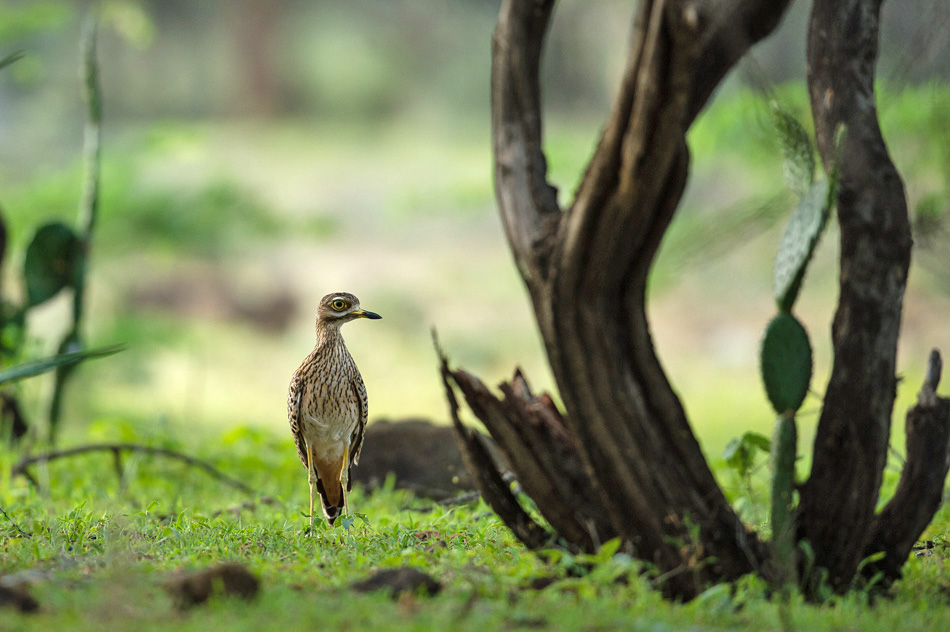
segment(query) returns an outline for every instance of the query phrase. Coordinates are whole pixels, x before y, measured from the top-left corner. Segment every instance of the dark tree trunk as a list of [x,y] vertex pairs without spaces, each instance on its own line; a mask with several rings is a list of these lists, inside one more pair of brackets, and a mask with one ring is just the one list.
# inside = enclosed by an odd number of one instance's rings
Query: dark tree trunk
[[[837,213],[840,230],[840,298],[832,329],[834,361],[815,440],[812,473],[801,491],[800,516],[801,537],[807,539],[834,587],[849,586],[870,538],[872,520],[885,463],[896,384],[896,349],[911,248],[911,235],[902,181],[889,157],[878,124],[873,85],[877,50],[880,0],[815,0],[809,27],[808,50],[808,84],[819,149],[826,171],[839,170]],[[835,135],[843,125],[844,135],[836,148]]]
[[[653,259],[683,193],[690,161],[684,134],[724,75],[755,42],[772,32],[789,2],[765,0],[699,2],[644,0],[639,4],[628,62],[612,112],[571,207],[562,210],[546,177],[538,78],[544,38],[554,5],[552,0],[505,0],[493,40],[492,107],[496,193],[508,240],[529,293],[564,409],[562,414],[548,397],[533,397],[519,373],[499,400],[471,375],[442,367],[454,403],[453,382],[493,436],[527,492],[567,546],[587,551],[606,533],[618,533],[633,554],[656,565],[658,583],[671,597],[690,598],[711,581],[730,580],[749,572],[770,573],[766,548],[733,512],[711,474],[679,402],[655,354],[646,313],[646,282]],[[885,455],[894,384],[894,353],[910,244],[901,183],[880,141],[871,89],[876,42],[877,2],[816,2],[810,45],[813,102],[822,156],[828,169],[835,167],[834,133],[839,121],[849,125],[841,159],[842,296],[834,331],[836,360],[818,438],[813,476],[802,492],[801,532],[814,540],[817,566],[828,568],[840,584],[849,583],[872,536],[872,518]],[[511,505],[510,493],[498,489],[496,465],[479,455],[479,443],[458,424],[470,462],[484,469],[482,492],[528,546],[540,546],[538,534]],[[895,539],[882,524],[874,532],[890,556],[912,530],[903,525]],[[837,522],[821,515],[820,494],[835,495]]]

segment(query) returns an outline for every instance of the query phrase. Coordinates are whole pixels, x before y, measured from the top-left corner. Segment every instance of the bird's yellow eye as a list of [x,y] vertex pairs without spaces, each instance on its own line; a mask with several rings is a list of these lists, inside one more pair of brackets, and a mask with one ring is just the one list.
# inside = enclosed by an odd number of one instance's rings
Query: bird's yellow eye
[[336,300],[331,303],[334,310],[341,311],[346,308],[346,302],[342,300]]

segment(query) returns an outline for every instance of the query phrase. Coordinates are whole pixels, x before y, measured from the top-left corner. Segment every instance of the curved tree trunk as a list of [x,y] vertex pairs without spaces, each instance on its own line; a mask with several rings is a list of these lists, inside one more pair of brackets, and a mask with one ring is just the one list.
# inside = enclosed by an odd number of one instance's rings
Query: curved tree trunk
[[[684,135],[720,80],[751,46],[776,28],[788,0],[733,0],[718,2],[641,0],[636,18],[629,59],[614,107],[571,207],[562,209],[546,177],[538,78],[543,44],[554,0],[505,0],[493,40],[492,115],[496,193],[508,240],[529,293],[565,411],[560,414],[550,398],[534,398],[519,373],[499,401],[474,376],[442,366],[451,400],[453,382],[494,437],[519,481],[566,545],[583,550],[595,549],[603,533],[618,533],[632,553],[656,565],[657,582],[668,595],[689,599],[711,581],[731,580],[751,571],[770,574],[766,547],[739,521],[713,478],[680,404],[655,354],[646,313],[646,284],[653,258],[682,196],[690,163]],[[831,570],[837,586],[849,583],[866,548],[883,547],[893,560],[914,529],[897,520],[871,526],[885,456],[894,383],[894,353],[910,244],[901,183],[882,146],[871,93],[879,2],[816,0],[809,47],[813,104],[822,156],[828,169],[835,167],[834,130],[842,120],[849,130],[841,160],[842,298],[835,324],[835,366],[819,431],[812,477],[801,493],[800,533],[811,540],[817,566]],[[499,490],[497,472],[484,473],[483,493],[529,547],[543,547],[552,539]],[[495,469],[455,416],[463,446],[476,468]],[[828,498],[837,501],[829,520]],[[856,538],[852,527],[864,520]]]
[[542,148],[538,74],[542,45],[554,2],[505,1],[493,41],[492,109],[496,163],[496,192],[509,241],[532,298],[544,342],[566,411],[562,418],[574,437],[602,513],[635,554],[657,565],[667,593],[688,598],[713,579],[736,577],[756,569],[764,558],[763,549],[737,518],[713,478],[676,397],[654,352],[645,310],[646,279],[657,248],[683,192],[689,162],[684,133],[716,85],[753,42],[767,34],[777,24],[787,2],[728,2],[716,16],[705,14],[697,4],[645,0],[640,5],[629,59],[616,104],[572,206],[563,210],[558,206],[556,192],[547,182]]
[[[870,538],[872,520],[885,463],[896,384],[896,352],[903,298],[911,252],[911,234],[902,180],[891,162],[878,123],[873,87],[881,0],[814,0],[808,39],[809,90],[819,150],[826,170],[839,169],[837,210],[841,248],[840,298],[832,329],[834,361],[815,440],[812,473],[801,491],[800,518],[801,537],[808,539],[834,587],[849,586]],[[836,149],[835,136],[842,125],[844,137]]]

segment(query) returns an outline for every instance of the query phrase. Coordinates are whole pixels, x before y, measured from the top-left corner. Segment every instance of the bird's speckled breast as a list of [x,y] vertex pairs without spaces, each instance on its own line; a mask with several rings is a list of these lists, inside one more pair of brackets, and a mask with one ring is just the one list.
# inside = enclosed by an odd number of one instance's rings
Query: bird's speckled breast
[[329,458],[339,457],[350,443],[354,431],[359,423],[360,405],[352,385],[355,380],[362,380],[354,361],[343,344],[334,344],[322,349],[315,349],[309,368],[310,378],[304,381],[305,387],[301,403],[301,430],[308,443]]

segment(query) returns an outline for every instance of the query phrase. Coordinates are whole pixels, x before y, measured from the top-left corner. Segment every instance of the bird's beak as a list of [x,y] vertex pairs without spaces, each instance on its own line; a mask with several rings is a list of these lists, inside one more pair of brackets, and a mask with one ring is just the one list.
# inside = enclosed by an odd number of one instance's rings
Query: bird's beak
[[379,314],[369,311],[363,309],[359,309],[359,310],[352,312],[353,315],[361,318],[374,319],[380,319],[382,318]]

